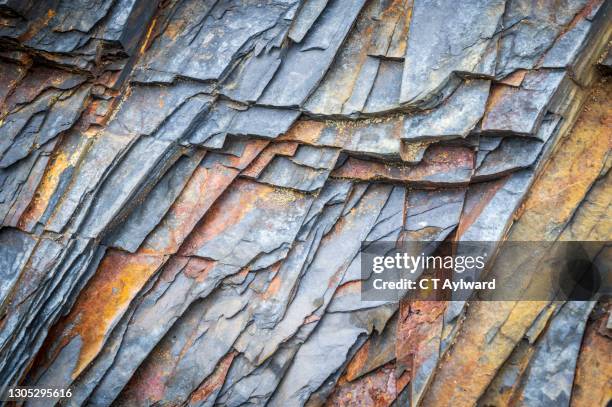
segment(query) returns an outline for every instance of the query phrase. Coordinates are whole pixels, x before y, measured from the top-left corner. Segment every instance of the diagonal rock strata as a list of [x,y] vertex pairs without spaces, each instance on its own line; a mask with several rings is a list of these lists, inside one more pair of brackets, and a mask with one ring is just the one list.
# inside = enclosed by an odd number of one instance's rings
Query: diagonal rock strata
[[[609,241],[610,167],[610,1],[573,1],[562,7],[550,2],[483,0],[466,2],[402,0],[171,1],[6,1],[0,7],[0,393],[16,385],[71,388],[73,396],[60,402],[67,405],[313,406],[322,405],[605,405],[610,397],[602,355],[610,349],[609,300],[559,303],[555,301],[361,301],[360,243],[426,241],[435,246],[446,240],[461,244],[477,241]],[[519,276],[528,295],[533,267]],[[604,247],[596,260],[609,265],[609,250]],[[513,257],[501,251],[495,265]]]

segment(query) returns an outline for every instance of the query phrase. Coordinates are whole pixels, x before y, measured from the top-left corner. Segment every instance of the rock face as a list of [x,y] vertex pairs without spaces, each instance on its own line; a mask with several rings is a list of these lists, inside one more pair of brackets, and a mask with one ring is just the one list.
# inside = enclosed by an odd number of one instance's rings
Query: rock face
[[[612,350],[611,304],[608,300],[573,302],[546,301],[454,302],[435,301],[361,302],[359,255],[362,241],[611,241],[612,92],[610,74],[611,2],[600,0],[545,1],[499,0],[329,0],[116,0],[1,0],[0,13],[0,391],[18,385],[72,389],[62,405],[315,406],[451,406],[605,406],[612,398],[609,356]],[[609,265],[612,253],[606,245],[597,257]],[[29,400],[26,405],[49,405],[50,400]]]

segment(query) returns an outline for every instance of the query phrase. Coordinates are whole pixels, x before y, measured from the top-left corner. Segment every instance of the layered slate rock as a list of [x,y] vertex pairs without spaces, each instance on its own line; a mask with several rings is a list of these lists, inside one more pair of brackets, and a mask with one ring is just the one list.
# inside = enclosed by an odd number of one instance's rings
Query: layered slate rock
[[[539,301],[361,301],[361,242],[456,242],[493,241],[493,251],[501,241],[609,241],[611,121],[610,54],[610,2],[578,0],[564,3],[505,0],[435,1],[420,0],[44,1],[7,1],[0,3],[0,393],[15,385],[72,389],[67,405],[311,406],[326,405],[478,405],[589,406],[609,403],[610,303],[604,299],[579,302]],[[603,246],[596,261],[609,265],[611,250]],[[537,270],[527,269],[516,278],[527,282]],[[496,263],[512,258],[512,253],[500,253]]]

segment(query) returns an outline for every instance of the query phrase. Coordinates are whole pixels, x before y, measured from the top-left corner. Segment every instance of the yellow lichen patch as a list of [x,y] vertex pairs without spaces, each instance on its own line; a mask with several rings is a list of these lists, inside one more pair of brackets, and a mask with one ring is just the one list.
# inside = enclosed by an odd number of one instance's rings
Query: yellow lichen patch
[[429,146],[430,142],[402,142],[400,150],[400,156],[403,161],[410,162],[417,162],[422,155],[424,150]]
[[430,176],[456,172],[463,170],[471,170],[473,166],[473,150],[465,147],[455,146],[437,146],[429,148],[423,160],[418,165],[387,164],[350,157],[343,165],[332,172],[332,177],[365,180],[383,180],[427,183]]
[[278,187],[274,187],[274,192],[270,195],[269,200],[270,203],[279,207],[279,209],[286,205],[290,205],[296,201],[304,197],[304,195],[294,190],[290,189],[282,188]]
[[73,378],[77,377],[99,352],[107,336],[123,314],[132,300],[163,262],[163,256],[149,256],[138,254],[131,254],[116,250],[110,250],[103,259],[94,276],[80,295],[73,309],[64,322],[64,326],[69,327],[65,336],[70,338],[79,335],[83,343],[76,368],[73,373]]

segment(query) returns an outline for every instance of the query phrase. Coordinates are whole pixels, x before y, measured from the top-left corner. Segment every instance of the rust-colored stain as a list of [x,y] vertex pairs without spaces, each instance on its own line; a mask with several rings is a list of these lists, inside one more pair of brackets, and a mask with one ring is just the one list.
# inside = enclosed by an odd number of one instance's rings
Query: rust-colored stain
[[274,297],[279,291],[282,285],[282,277],[278,270],[280,269],[281,263],[279,262],[269,269],[271,273],[276,273],[270,282],[266,289],[262,294],[261,297],[264,301]]
[[241,172],[241,176],[251,177],[254,178],[258,177],[263,170],[272,160],[276,155],[289,156],[293,156],[297,150],[298,144],[294,142],[278,142],[270,145],[261,152],[257,157],[246,169]]
[[535,182],[526,198],[522,210],[521,222],[514,227],[526,241],[533,236],[545,236],[568,220],[602,170],[605,158],[612,149],[612,128],[610,124],[612,116],[612,82],[607,81],[597,87],[589,97],[570,135],[561,141],[556,153],[548,163],[542,174]]
[[394,32],[391,46],[387,52],[387,56],[390,58],[404,58],[406,54],[406,50],[408,41],[410,24],[412,16],[413,6],[414,0],[404,0],[405,5],[403,13],[399,20]]
[[49,23],[53,18],[57,14],[55,10],[49,8],[46,13],[42,17],[35,21],[31,24],[26,32],[19,37],[19,42],[26,42],[33,38],[42,28],[49,24]]
[[289,130],[288,132],[278,138],[279,141],[296,141],[309,144],[313,144],[317,142],[326,126],[324,122],[308,120],[299,120]]
[[167,254],[176,253],[185,239],[191,232],[200,219],[228,187],[238,174],[238,170],[220,165],[216,165],[209,169],[200,166],[195,170],[182,192],[173,204],[160,224],[152,231],[143,244],[143,252],[151,254]]
[[[505,406],[517,405],[516,399],[521,385],[520,380],[516,380],[513,384],[504,380],[503,373],[499,372],[495,378],[491,383],[485,395],[481,399],[484,405]],[[513,372],[519,377],[523,375],[528,367],[535,350],[533,346],[528,346],[523,342],[517,345],[512,354],[505,363],[505,365],[510,365]]]
[[578,407],[605,406],[612,398],[612,357],[612,330],[606,327],[612,308],[612,304],[608,301],[603,308],[607,312],[602,312],[597,319],[589,322],[582,342],[580,355],[577,362],[571,401],[571,406]]
[[400,312],[397,330],[396,357],[396,362],[400,371],[404,371],[408,373],[409,380],[414,379],[416,372],[431,356],[439,351],[439,344],[436,339],[440,337],[443,321],[443,315],[448,303],[441,301],[418,301],[420,300],[411,301],[407,300],[400,303]]
[[168,369],[158,369],[153,361],[162,362],[162,366],[174,366],[173,360],[174,356],[166,349],[157,346],[151,353],[143,365],[130,380],[122,391],[122,393],[126,399],[128,405],[147,405],[162,400],[166,391],[166,383],[169,373]]
[[351,360],[347,366],[345,374],[345,378],[349,381],[352,381],[357,378],[360,374],[365,364],[368,360],[370,355],[370,349],[371,339],[368,339]]
[[210,209],[185,242],[179,253],[183,255],[196,255],[197,249],[238,223],[254,208],[260,205],[272,208],[281,208],[294,202],[301,198],[301,194],[283,190],[244,179],[237,179],[234,183],[234,187],[227,191]]
[[[432,382],[422,401],[422,405],[450,406],[455,405],[474,405],[493,379],[500,366],[505,362],[515,346],[535,320],[547,303],[543,301],[495,301],[493,302],[473,302],[468,309],[466,318],[451,348],[441,360]],[[491,332],[498,332],[493,337]]]
[[214,372],[202,382],[202,383],[191,395],[188,403],[192,404],[198,403],[207,399],[212,393],[220,388],[223,384],[233,361],[238,352],[231,352],[223,357],[221,361],[217,365]]
[[215,261],[207,259],[197,258],[194,257],[189,259],[188,263],[187,263],[183,272],[187,277],[192,278],[200,282],[204,281],[209,272],[216,263]]
[[[494,115],[497,114],[496,107],[504,103],[511,98],[513,94],[520,91],[520,88],[516,87],[513,85],[507,85],[500,83],[491,85],[489,96],[486,104],[485,113],[483,119],[482,118],[484,124],[490,115]],[[512,78],[510,79],[516,82],[517,78]]]
[[[468,301],[456,320],[444,321],[449,305],[429,289],[399,303],[398,308],[344,310],[350,329],[370,332],[364,342],[331,344],[353,358],[325,368],[338,369],[322,384],[308,375],[314,370],[280,367],[274,352],[297,351],[309,338],[301,335],[326,318],[326,305],[358,298],[362,281],[341,283],[350,262],[348,239],[375,235],[403,213],[404,224],[412,201],[403,195],[419,189],[457,188],[466,193],[460,220],[449,241],[476,231],[504,191],[522,198],[520,210],[496,219],[502,227],[514,220],[508,236],[519,241],[606,237],[612,133],[612,82],[607,77],[586,97],[596,72],[590,70],[597,58],[602,72],[610,70],[602,46],[610,27],[598,28],[606,2],[591,0],[570,14],[542,0],[514,12],[526,15],[510,28],[469,44],[458,40],[466,20],[448,18],[450,38],[442,29],[430,56],[415,40],[427,19],[413,22],[413,0],[387,0],[358,6],[344,30],[324,26],[346,11],[323,1],[313,21],[291,21],[304,16],[300,7],[285,9],[284,2],[265,2],[238,7],[169,1],[131,6],[112,1],[90,21],[70,21],[70,5],[35,10],[10,4],[1,6],[6,27],[0,66],[0,125],[15,139],[1,142],[0,152],[7,171],[4,224],[36,247],[16,272],[17,282],[1,307],[0,326],[15,343],[5,346],[1,383],[63,382],[82,393],[85,377],[113,378],[91,384],[119,405],[196,405],[214,402],[221,389],[231,388],[239,397],[252,379],[272,374],[283,389],[272,394],[293,404],[337,406],[385,406],[409,404],[427,406],[522,405],[523,374],[529,371],[538,334],[545,332],[558,309],[543,301]],[[482,145],[494,118],[496,135],[517,141],[513,125],[521,126],[512,109],[530,109],[525,79],[534,75],[547,88],[553,83],[542,64],[549,51],[588,18],[590,23],[577,58],[555,72],[566,74],[560,89],[551,94],[544,122],[553,114],[563,118],[534,166],[534,184],[522,191],[511,190],[506,173],[473,179],[477,144]],[[432,140],[402,140],[405,117],[445,107],[453,90],[483,76],[473,52],[487,45],[480,58],[497,57],[496,68],[522,66],[502,78],[493,79],[480,126],[466,138],[449,140],[432,133]],[[209,97],[206,110],[198,111],[184,134],[155,159],[153,170],[145,182],[118,188],[119,218],[100,228],[100,235],[82,237],[78,224],[106,204],[109,177],[128,178],[145,154],[131,145],[159,136],[142,130],[147,118],[172,127],[189,95]],[[576,366],[570,405],[580,407],[604,405],[612,399],[610,301],[599,301],[588,322]],[[113,248],[112,230],[139,204],[164,190],[168,168],[178,169],[167,190],[182,188],[157,225],[143,224],[148,234],[135,254]],[[249,122],[249,134],[230,134],[222,147],[189,144],[190,131],[210,120],[224,127],[250,107],[266,105],[261,117],[274,123]],[[383,91],[395,89],[404,97],[407,82],[434,76],[440,86],[422,94],[424,105],[401,105],[396,97],[384,111],[368,111]],[[558,36],[542,39],[540,56],[522,57],[501,44],[539,20]],[[240,258],[227,279],[219,281],[215,268],[225,261],[205,249],[229,241],[256,253],[249,259]],[[144,342],[130,334],[118,339],[116,349],[107,340],[123,317],[132,316],[127,327],[138,329],[167,311],[170,319]],[[325,157],[332,149],[340,159],[325,187],[304,193],[312,173],[328,174],[315,164],[317,148]],[[74,204],[70,226],[57,233],[45,229],[45,219],[65,216],[52,205]],[[397,220],[401,240],[436,240],[443,227],[409,230]],[[254,267],[297,243],[303,266],[282,258],[262,271]],[[318,272],[311,261],[336,263],[336,249],[343,257],[313,289],[311,278],[293,274]],[[295,157],[297,150],[308,158],[288,172],[272,174],[277,157]],[[296,103],[279,82],[286,75],[305,80],[297,89],[308,91]],[[114,360],[112,367],[98,365],[100,355],[141,347],[133,359]],[[93,276],[83,274],[88,254],[106,251]],[[59,298],[55,286],[84,287],[75,299]],[[285,35],[303,22],[312,24],[302,42]],[[173,295],[172,283],[190,292],[187,298],[158,301],[157,295]],[[286,120],[296,120],[286,133],[270,140],[264,136]],[[245,85],[245,91],[262,95],[234,101],[227,91]],[[35,133],[48,127],[69,128],[48,141]],[[107,26],[115,12],[128,17],[126,28]],[[214,357],[194,353],[203,336],[205,344],[212,343]],[[178,371],[187,373],[192,392],[172,401],[184,390]],[[265,254],[269,236],[283,238],[283,246]],[[325,292],[324,304],[318,299],[304,311],[300,307],[314,295],[312,290]],[[266,229],[262,242],[250,242],[251,228]],[[70,252],[74,239],[86,239],[85,253]],[[287,57],[301,56],[313,66],[292,66]],[[483,5],[483,21],[504,10]],[[88,96],[78,109],[71,104],[82,89]],[[263,68],[256,63],[278,57],[281,65]],[[123,142],[121,151],[103,143],[109,137]],[[504,161],[505,143],[489,158]],[[220,285],[204,292],[200,283],[213,280]],[[510,380],[500,374],[509,365],[517,377]],[[294,306],[300,310],[296,321],[288,321]],[[209,307],[222,289],[223,302]],[[513,170],[530,171],[508,159]],[[454,113],[439,119],[454,125]],[[285,266],[302,268],[285,275]],[[573,126],[580,103],[587,101]],[[258,7],[252,16],[243,10]],[[280,216],[292,218],[281,225]],[[154,308],[139,308],[154,301]]]
[[393,363],[390,363],[377,370],[354,381],[348,381],[345,376],[340,378],[334,390],[327,400],[324,405],[328,407],[334,406],[351,407],[364,406],[383,407],[390,406],[395,400],[397,396],[396,385],[396,371]]
[[[528,71],[524,69],[518,69],[509,75],[500,81],[500,83],[510,86],[519,87],[522,83]],[[492,92],[495,92],[496,94],[492,96],[492,102],[497,98],[503,96],[501,95],[503,87],[494,85]]]
[[245,180],[237,179],[234,185],[235,187],[225,193],[210,209],[206,214],[200,223],[193,231],[183,246],[180,252],[183,255],[194,255],[198,248],[206,242],[211,240],[235,224],[239,223],[249,212],[256,204],[258,200],[273,192],[274,188]]
[[19,108],[25,104],[33,101],[42,95],[45,91],[53,89],[59,93],[63,91],[59,88],[64,88],[66,84],[75,79],[80,78],[80,80],[75,81],[75,87],[85,79],[80,75],[60,70],[47,67],[36,66],[27,72],[23,79],[7,97],[1,111],[0,116]]
[[306,317],[304,319],[303,323],[304,325],[319,321],[321,318],[320,316],[316,315],[313,314]]
[[243,169],[249,165],[255,158],[259,156],[264,149],[271,143],[267,140],[256,139],[249,141],[240,157],[231,156],[229,160],[229,164],[234,167],[239,169]]
[[[458,146],[436,146],[429,147],[421,163],[413,166],[387,164],[375,161],[368,161],[350,157],[344,165],[331,173],[334,177],[365,180],[379,180],[413,182],[418,182],[426,184],[445,184],[444,177],[433,179],[441,174],[457,171],[472,171],[474,163],[474,151],[470,148]],[[463,175],[465,179],[464,183],[469,182],[469,174]],[[448,183],[458,184],[456,180],[448,181]]]
[[164,261],[164,257],[139,254],[131,254],[111,249],[106,254],[94,276],[80,294],[70,313],[62,320],[61,324],[64,328],[61,338],[63,343],[68,343],[71,338],[77,335],[81,338],[82,344],[76,368],[72,373],[73,377],[77,377],[99,352],[107,336],[114,325],[123,314],[134,297]]
[[347,295],[353,295],[361,292],[361,288],[362,280],[357,280],[355,281],[350,281],[343,284],[337,287],[335,293],[336,296],[341,297]]
[[30,231],[46,210],[52,196],[56,190],[60,181],[61,176],[67,170],[77,166],[79,159],[88,147],[89,143],[85,142],[80,144],[74,152],[69,153],[60,149],[54,155],[48,164],[43,177],[35,193],[34,198],[22,215],[19,221],[19,227]]
[[457,229],[456,235],[458,240],[463,235],[478,218],[479,216],[499,190],[504,186],[508,179],[504,178],[498,180],[480,184],[472,185],[468,194],[468,198],[464,204],[463,212]]
[[[392,0],[386,4],[386,7],[381,11],[376,29],[374,32],[376,33],[369,48],[373,51],[380,47],[384,47],[385,52],[389,50],[394,33],[397,28],[399,21],[405,14],[405,0]],[[382,43],[384,41],[387,43]]]

